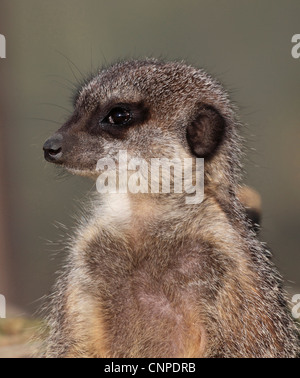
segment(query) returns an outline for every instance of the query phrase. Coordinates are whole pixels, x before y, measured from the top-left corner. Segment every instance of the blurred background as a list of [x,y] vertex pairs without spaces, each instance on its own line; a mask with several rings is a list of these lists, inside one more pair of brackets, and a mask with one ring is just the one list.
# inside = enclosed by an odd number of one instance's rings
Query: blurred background
[[300,199],[299,147],[300,133],[300,60],[291,58],[292,36],[300,33],[300,0],[146,0],[51,0],[0,0],[0,33],[5,35],[7,43],[7,59],[0,59],[0,293],[5,295],[9,304],[20,314],[33,315],[40,304],[39,298],[48,294],[55,279],[55,272],[60,266],[65,252],[62,245],[67,233],[62,224],[69,229],[75,224],[72,216],[76,211],[79,202],[86,197],[93,184],[78,177],[60,178],[56,169],[43,161],[42,144],[66,119],[72,110],[71,99],[74,88],[81,79],[97,67],[122,59],[152,56],[172,60],[185,60],[192,64],[205,69],[220,80],[230,92],[233,100],[239,107],[242,121],[246,124],[244,135],[247,140],[245,164],[245,182],[260,191],[263,202],[263,217],[261,238],[268,243],[274,254],[276,262],[286,279],[286,286],[291,293],[300,293]]

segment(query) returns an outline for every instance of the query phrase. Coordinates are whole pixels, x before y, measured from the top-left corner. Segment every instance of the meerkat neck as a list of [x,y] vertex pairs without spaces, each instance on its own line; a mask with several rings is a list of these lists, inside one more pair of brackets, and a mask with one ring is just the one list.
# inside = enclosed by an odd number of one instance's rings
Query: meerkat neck
[[[192,238],[201,233],[201,229],[205,230],[213,222],[216,226],[220,222],[227,227],[231,227],[225,214],[220,217],[220,206],[212,196],[206,195],[204,200],[201,204],[193,205],[186,205],[184,196],[166,196],[162,202],[159,197],[148,195],[109,194],[102,197],[99,205],[97,205],[89,225],[100,232],[108,232],[113,239],[119,238],[125,242],[130,241],[134,248],[139,248],[140,244],[145,244],[146,240],[160,239],[162,243],[167,240],[169,244],[171,239]],[[219,219],[211,219],[215,211],[211,211],[212,208],[218,210]]]

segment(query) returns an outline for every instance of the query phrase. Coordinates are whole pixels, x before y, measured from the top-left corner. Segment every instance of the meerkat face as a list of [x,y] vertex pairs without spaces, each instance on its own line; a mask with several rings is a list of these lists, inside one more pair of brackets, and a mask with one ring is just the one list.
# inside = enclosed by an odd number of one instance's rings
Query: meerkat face
[[115,158],[121,150],[126,150],[129,156],[146,159],[153,158],[201,157],[211,159],[222,144],[226,130],[226,126],[232,115],[227,97],[220,85],[202,71],[181,63],[164,63],[154,60],[119,63],[101,72],[80,89],[74,101],[74,112],[71,117],[44,146],[45,157],[47,161],[63,166],[69,170],[82,175],[97,176],[97,161],[103,157]]

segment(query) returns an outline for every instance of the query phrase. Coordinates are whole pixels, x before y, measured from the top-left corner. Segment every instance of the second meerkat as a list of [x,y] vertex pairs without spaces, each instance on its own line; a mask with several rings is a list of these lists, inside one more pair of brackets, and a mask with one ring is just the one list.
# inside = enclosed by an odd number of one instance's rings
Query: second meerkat
[[204,201],[199,204],[186,204],[185,194],[103,194],[93,201],[90,218],[80,226],[70,248],[68,260],[54,291],[49,320],[50,335],[46,341],[44,356],[49,357],[285,357],[296,357],[299,352],[298,331],[289,310],[280,275],[269,258],[269,253],[251,228],[237,195],[240,177],[240,154],[239,121],[223,87],[203,71],[181,63],[166,63],[150,59],[143,61],[123,62],[103,70],[84,85],[77,94],[74,105],[74,114],[44,146],[46,160],[64,167],[74,173],[98,178],[97,161],[104,157],[117,158],[119,151],[127,150],[129,157],[141,158],[149,162],[151,158],[204,158]]

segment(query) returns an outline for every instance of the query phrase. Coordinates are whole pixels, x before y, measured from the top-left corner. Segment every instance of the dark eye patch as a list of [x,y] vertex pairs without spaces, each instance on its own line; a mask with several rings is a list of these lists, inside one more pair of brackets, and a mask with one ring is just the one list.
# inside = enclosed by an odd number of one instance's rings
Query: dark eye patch
[[123,139],[130,128],[141,125],[149,119],[150,115],[149,108],[142,102],[137,103],[110,103],[103,107],[99,106],[97,110],[93,114],[87,125],[88,132],[93,135],[101,135],[104,133],[116,138]]

